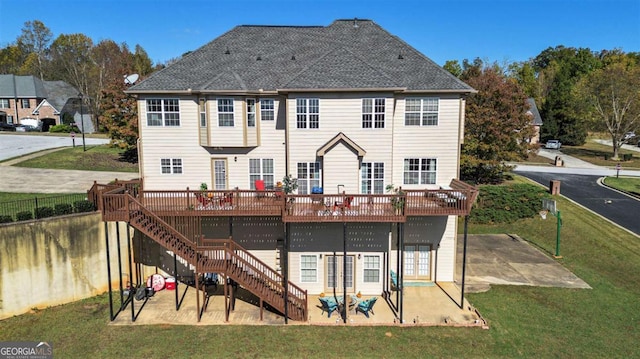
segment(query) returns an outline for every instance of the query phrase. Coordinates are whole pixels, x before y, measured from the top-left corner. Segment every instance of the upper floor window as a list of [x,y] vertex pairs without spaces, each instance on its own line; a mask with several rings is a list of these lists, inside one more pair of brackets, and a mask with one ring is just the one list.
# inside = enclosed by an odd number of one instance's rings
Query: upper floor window
[[182,172],[182,159],[176,158],[173,159],[169,158],[165,158],[161,159],[161,173],[164,174],[181,174]]
[[255,190],[256,188],[255,184],[256,180],[263,180],[266,188],[274,188],[274,159],[249,159],[249,174],[250,186],[252,190]]
[[321,180],[320,179],[320,162],[301,162],[297,164],[297,174],[298,194],[310,194],[312,189],[315,187],[320,187]]
[[30,108],[30,100],[28,99],[21,99],[21,107],[24,108]]
[[408,98],[404,101],[406,102],[405,113],[405,125],[410,126],[434,126],[438,125],[438,120],[439,98]]
[[147,126],[180,126],[180,120],[179,99],[146,99],[147,111]]
[[247,118],[247,126],[250,127],[255,127],[256,125],[256,100],[254,99],[248,99],[246,100],[247,114],[246,112]]
[[362,100],[362,128],[385,128],[385,98],[378,98],[374,99],[366,98]]
[[273,121],[275,118],[275,111],[274,100],[272,99],[262,99],[260,100],[261,120],[266,121]]
[[10,106],[9,99],[0,99],[0,108],[6,109],[10,108]]
[[404,159],[404,173],[403,184],[436,184],[437,164],[437,160],[433,158],[410,158],[408,159]]
[[296,100],[296,108],[297,128],[319,128],[319,99],[315,98],[300,98]]
[[207,123],[206,104],[206,100],[204,99],[199,99],[199,108],[200,126],[203,127],[207,127]]
[[380,162],[363,162],[361,166],[361,194],[384,194],[384,163]]
[[234,127],[234,99],[218,99],[218,121],[220,122],[217,124],[221,127]]

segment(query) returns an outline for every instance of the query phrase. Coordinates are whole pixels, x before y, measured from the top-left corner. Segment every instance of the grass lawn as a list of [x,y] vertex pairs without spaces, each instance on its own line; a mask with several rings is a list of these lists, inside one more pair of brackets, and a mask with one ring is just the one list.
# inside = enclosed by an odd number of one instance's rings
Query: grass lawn
[[[423,358],[427,357],[504,358],[538,357],[543,358],[637,358],[640,332],[640,239],[562,198],[557,198],[558,209],[562,211],[563,221],[560,262],[594,289],[570,289],[495,285],[488,292],[469,294],[467,298],[488,321],[491,329],[439,327],[385,327],[245,326],[109,326],[108,299],[105,295],[0,321],[0,341],[49,341],[53,343],[55,356],[63,358],[110,358],[128,356],[144,357],[207,358],[216,357],[257,358]],[[545,221],[538,217],[501,225],[469,225],[470,233],[516,233],[550,255],[555,252],[555,218],[549,215]]]
[[83,146],[77,146],[74,148],[67,148],[38,157],[33,158],[17,164],[15,166],[35,168],[68,169],[75,170],[113,171],[124,172],[138,172],[138,165],[126,162],[120,160],[121,149],[110,147],[107,145],[100,145],[98,146],[87,146],[87,152],[83,151]]
[[638,196],[640,196],[640,178],[636,177],[618,177],[620,178],[612,177],[607,177],[604,179],[604,183],[609,186],[628,193]]
[[622,161],[615,161],[611,159],[605,160],[605,155],[612,156],[612,147],[594,142],[589,141],[581,146],[562,146],[561,151],[566,154],[591,163],[596,165],[614,168],[619,162],[623,169],[640,169],[640,152],[637,152],[624,149],[620,149],[619,155],[627,153],[633,154],[632,160],[626,162]]

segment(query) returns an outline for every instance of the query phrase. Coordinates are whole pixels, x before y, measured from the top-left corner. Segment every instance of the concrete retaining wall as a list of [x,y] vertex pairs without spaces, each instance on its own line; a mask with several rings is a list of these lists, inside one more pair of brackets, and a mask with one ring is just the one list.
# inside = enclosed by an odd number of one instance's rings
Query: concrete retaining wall
[[[108,290],[107,262],[104,224],[99,213],[72,215],[37,221],[0,225],[0,319],[25,313],[34,308],[42,308],[58,305],[101,294]],[[118,247],[116,239],[116,223],[110,222],[108,226],[112,275],[112,288],[119,290],[118,263]],[[126,244],[126,224],[119,225],[123,272],[128,272]],[[129,280],[129,272],[123,278],[124,283]]]

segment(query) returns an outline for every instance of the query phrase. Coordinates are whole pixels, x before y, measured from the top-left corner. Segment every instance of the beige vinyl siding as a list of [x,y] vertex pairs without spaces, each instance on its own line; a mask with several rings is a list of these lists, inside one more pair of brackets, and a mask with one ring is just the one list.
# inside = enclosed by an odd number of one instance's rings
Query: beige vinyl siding
[[404,158],[437,158],[437,171],[436,186],[448,185],[452,179],[457,177],[458,169],[457,170],[459,144],[458,140],[459,130],[459,110],[460,102],[458,97],[442,95],[441,96],[431,95],[429,96],[410,96],[414,97],[439,97],[439,113],[437,126],[405,126],[404,122],[405,108],[405,97],[398,97],[395,115],[393,150],[393,183],[397,186],[402,186],[407,189],[418,188],[424,188],[424,185],[403,185]]
[[437,273],[437,281],[452,282],[454,281],[456,258],[456,229],[457,217],[453,216],[448,216],[447,225],[438,249],[438,263],[437,267],[433,273]]
[[[390,180],[391,162],[393,100],[392,93],[378,94],[363,93],[359,94],[296,94],[290,97],[288,106],[289,138],[290,157],[289,161],[290,171],[295,171],[298,162],[315,162],[317,150],[328,142],[341,132],[366,151],[363,161],[370,162],[385,162],[385,174]],[[337,189],[336,184],[352,184],[346,190],[352,193],[360,193],[360,176],[359,171],[352,171],[351,166],[344,164],[349,168],[349,172],[333,173],[330,178],[324,177],[324,168],[338,168],[326,163],[327,159],[347,158],[332,154],[330,149],[322,164],[325,193],[335,193]],[[319,104],[320,124],[318,129],[297,129],[296,124],[296,98],[319,98]],[[371,98],[385,98],[385,129],[362,128],[362,101],[364,97]],[[358,169],[358,157],[353,153],[352,160]],[[344,155],[344,145],[335,146]]]
[[[244,108],[245,104],[244,97],[232,96],[220,96],[209,100],[208,102],[210,107],[210,124],[209,128],[211,141],[211,146],[218,147],[242,147],[245,143],[245,125]],[[219,126],[218,109],[218,99],[233,99],[234,117],[234,126]]]
[[[288,257],[289,265],[289,276],[290,280],[303,289],[307,290],[309,294],[316,295],[324,291],[324,258],[319,258],[320,253],[314,252],[290,252]],[[301,263],[301,257],[304,255],[311,255],[316,256],[317,262],[317,277],[316,282],[302,282]]]
[[[199,136],[198,132],[199,114],[196,97],[165,96],[167,97],[150,96],[140,98],[138,102],[140,111],[140,133],[142,140],[141,150],[143,159],[141,176],[145,179],[145,189],[152,190],[180,190],[188,188],[197,188],[204,178],[211,186],[210,156],[206,150],[199,145]],[[178,98],[180,110],[180,126],[147,126],[146,111],[146,98]],[[179,157],[182,161],[182,174],[162,174],[160,163],[163,158],[175,159]]]

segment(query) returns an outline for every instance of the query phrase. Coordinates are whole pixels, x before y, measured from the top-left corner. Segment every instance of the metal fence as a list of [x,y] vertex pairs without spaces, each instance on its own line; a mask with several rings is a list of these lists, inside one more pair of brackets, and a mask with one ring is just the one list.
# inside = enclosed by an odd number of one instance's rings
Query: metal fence
[[29,199],[18,200],[6,202],[0,202],[0,223],[7,223],[34,219],[38,219],[75,213],[89,212],[97,210],[91,202],[87,200],[87,194],[72,194],[36,197]]

